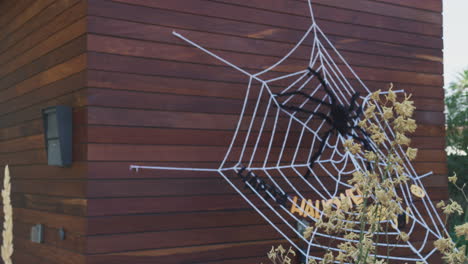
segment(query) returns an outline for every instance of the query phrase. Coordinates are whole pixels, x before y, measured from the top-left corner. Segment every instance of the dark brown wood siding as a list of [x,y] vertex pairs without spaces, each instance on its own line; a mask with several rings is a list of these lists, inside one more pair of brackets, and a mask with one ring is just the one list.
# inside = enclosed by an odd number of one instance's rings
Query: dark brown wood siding
[[[176,38],[171,33],[176,30],[250,72],[257,72],[269,66],[285,55],[304,33],[310,23],[306,0],[180,0],[162,1],[140,0],[0,0],[0,165],[11,164],[15,229],[15,246],[14,263],[91,264],[165,264],[196,263],[239,264],[266,263],[265,254],[273,246],[285,242],[217,173],[143,170],[137,173],[128,169],[130,164],[216,168],[224,155],[238,117],[246,87],[246,78]],[[418,172],[434,171],[434,175],[424,180],[432,198],[438,200],[447,196],[444,126],[441,0],[314,0],[317,22],[357,73],[372,90],[383,89],[390,83],[413,94],[418,109],[415,114],[419,125],[412,143],[420,149],[415,165]],[[59,104],[74,106],[74,163],[70,169],[47,166],[40,109]],[[29,242],[30,227],[38,222],[46,225],[45,243],[40,245]],[[67,231],[67,239],[60,242],[57,230],[62,227]],[[308,60],[303,57],[295,59],[298,64]],[[289,72],[291,68],[286,67],[280,71]]]
[[[271,228],[215,173],[198,173],[166,171],[129,172],[130,163],[171,166],[216,167],[230,140],[246,88],[245,81],[224,65],[182,42],[170,33],[175,30],[251,72],[260,71],[282,57],[302,35],[309,25],[306,1],[286,0],[275,1],[255,0],[183,0],[161,1],[139,0],[95,1],[90,4],[88,22],[88,103],[89,229],[88,253],[92,264],[155,263],[260,263],[271,246],[280,243],[281,237]],[[414,95],[417,107],[416,117],[419,125],[413,144],[420,149],[420,155],[415,164],[419,172],[434,171],[435,175],[425,182],[437,200],[446,196],[446,173],[444,133],[442,59],[442,21],[440,0],[399,1],[395,0],[314,0],[318,23],[368,86],[374,90],[387,87],[390,82]]]
[[[3,166],[9,163],[12,180],[12,198],[14,209],[14,251],[13,263],[24,264],[28,263],[85,264],[86,212],[85,134],[86,116],[85,111],[86,93],[85,89],[86,81],[85,71],[87,63],[86,48],[86,1],[70,0],[24,0],[12,1],[2,0],[0,4],[0,160],[3,174]],[[62,168],[47,166],[41,112],[43,108],[62,104],[74,107],[74,163],[72,168]],[[30,231],[32,226],[40,223],[45,225],[45,239],[43,244],[30,243]],[[59,240],[58,230],[62,227],[67,231],[67,239],[63,241]]]

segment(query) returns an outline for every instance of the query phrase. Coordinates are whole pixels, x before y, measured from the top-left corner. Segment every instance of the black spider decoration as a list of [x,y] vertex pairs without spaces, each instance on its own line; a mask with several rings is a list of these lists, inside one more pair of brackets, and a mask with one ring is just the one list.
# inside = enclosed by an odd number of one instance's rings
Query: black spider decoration
[[[362,106],[357,106],[356,102],[359,97],[359,92],[354,93],[351,99],[349,107],[340,104],[335,96],[329,88],[320,74],[312,68],[308,67],[309,72],[309,76],[312,74],[318,78],[326,93],[331,98],[331,103],[312,97],[301,91],[286,92],[284,93],[276,94],[277,97],[296,95],[302,96],[306,98],[310,101],[315,102],[328,107],[330,109],[328,114],[316,111],[312,111],[295,106],[291,106],[280,104],[278,105],[283,109],[306,113],[312,115],[317,116],[325,120],[331,127],[321,139],[322,141],[318,149],[311,157],[309,161],[311,169],[312,168],[316,160],[322,154],[326,142],[330,135],[337,132],[344,136],[351,136],[357,141],[362,143],[365,149],[370,150],[371,148],[367,139],[356,135],[352,133],[352,129],[358,129],[364,136],[368,137],[368,135],[361,127],[353,125],[353,121],[361,115],[363,111]],[[308,170],[304,176],[307,179],[310,174],[310,170]]]

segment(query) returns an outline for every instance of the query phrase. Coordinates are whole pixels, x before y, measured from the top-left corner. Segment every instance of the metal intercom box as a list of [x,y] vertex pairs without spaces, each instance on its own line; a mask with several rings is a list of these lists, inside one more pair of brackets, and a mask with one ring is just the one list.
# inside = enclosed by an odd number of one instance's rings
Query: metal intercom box
[[44,133],[45,139],[45,143],[47,154],[48,165],[65,167],[72,165],[72,109],[68,106],[53,106],[43,110]]

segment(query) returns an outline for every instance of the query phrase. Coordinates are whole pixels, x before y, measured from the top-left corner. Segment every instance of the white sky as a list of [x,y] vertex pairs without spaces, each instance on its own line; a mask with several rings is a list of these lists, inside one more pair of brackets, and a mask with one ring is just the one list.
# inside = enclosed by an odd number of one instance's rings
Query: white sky
[[447,87],[450,82],[455,81],[457,73],[468,68],[468,0],[443,0],[444,7],[443,16],[444,22],[443,26],[444,30],[444,74],[445,84]]

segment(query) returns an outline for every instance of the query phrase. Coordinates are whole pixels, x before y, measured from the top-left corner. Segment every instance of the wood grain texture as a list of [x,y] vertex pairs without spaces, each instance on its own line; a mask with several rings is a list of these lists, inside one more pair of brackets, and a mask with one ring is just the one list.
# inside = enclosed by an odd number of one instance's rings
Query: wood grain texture
[[[280,238],[273,229],[269,231],[263,220],[217,175],[207,172],[160,171],[128,171],[129,165],[168,166],[216,168],[226,152],[241,110],[248,79],[170,34],[175,30],[248,71],[258,72],[274,63],[290,50],[308,27],[307,1],[207,0],[158,2],[146,0],[98,0],[89,7],[87,46],[88,50],[88,102],[87,156],[90,181],[88,187],[89,202],[88,206],[90,238],[88,246],[90,263],[244,263],[264,262],[265,246]],[[371,90],[384,89],[390,82],[414,95],[417,107],[416,118],[420,126],[413,137],[413,145],[420,148],[419,157],[414,163],[418,172],[432,170],[435,174],[423,181],[436,200],[447,198],[444,130],[441,26],[440,1],[406,3],[402,1],[367,1],[317,0],[315,8],[319,25]],[[292,54],[290,61],[275,71],[277,75],[294,72],[307,62],[312,41],[306,38],[305,45]],[[251,116],[247,115],[239,133],[244,138]],[[249,98],[247,113],[251,112],[257,98],[255,92]],[[260,123],[254,121],[253,138],[258,134]],[[353,85],[358,84],[352,75],[344,72]],[[238,152],[242,142],[235,142],[233,152]],[[282,140],[273,140],[273,148],[280,147]],[[319,172],[325,185],[332,182]],[[284,135],[284,128],[279,126],[277,134]],[[286,149],[285,156],[292,155],[292,149]],[[291,136],[298,135],[298,131],[291,129]],[[300,181],[299,177],[291,177],[291,181]],[[260,144],[268,143],[262,138]]]
[[[86,84],[86,23],[83,19],[86,15],[86,1],[72,0],[43,0],[33,1],[2,1],[16,3],[0,8],[0,99],[1,103],[0,116],[0,165],[10,164],[12,179],[12,201],[14,209],[14,263],[23,264],[35,263],[40,264],[50,263],[59,264],[85,264],[86,230],[86,187],[84,162],[86,153],[85,147],[86,135],[82,129],[86,124],[83,113],[86,100],[85,88]],[[72,106],[74,122],[73,155],[76,162],[71,168],[60,168],[47,165],[41,110],[47,107],[61,104]],[[44,244],[33,244],[30,239],[31,227],[39,223],[45,226]],[[67,240],[60,240],[58,232],[63,227],[67,234]]]
[[416,8],[430,10],[438,13],[442,12],[442,3],[441,1],[433,0],[428,1],[422,0],[409,1],[399,0],[377,0],[377,1],[389,3],[399,5],[411,7],[415,7]]
[[[59,18],[64,18],[64,15],[71,15],[70,10],[79,11],[75,9],[70,9],[70,7],[79,3],[79,0],[73,0],[71,1],[55,1],[40,13],[30,19],[17,30],[13,33],[9,35],[7,39],[3,42],[2,40],[1,51],[7,48],[11,45],[18,44],[21,40],[29,35],[34,33],[35,30],[40,28],[45,29],[46,25],[54,22]],[[67,24],[66,21],[62,26]]]
[[[265,254],[273,246],[285,242],[218,174],[209,172],[157,171],[129,171],[129,165],[170,166],[216,168],[224,156],[238,120],[246,90],[248,79],[170,34],[175,30],[250,72],[261,71],[282,58],[301,37],[309,25],[307,0],[183,0],[161,1],[139,0],[18,0],[16,4],[0,0],[0,164],[11,163],[15,220],[15,263],[91,264],[181,264],[237,264],[266,263]],[[418,173],[435,172],[423,181],[434,200],[447,198],[443,102],[442,4],[440,0],[314,0],[317,21],[332,42],[371,90],[386,89],[390,83],[413,94],[417,110],[415,115],[419,126],[412,139],[413,145],[421,150],[414,164]],[[69,168],[47,167],[41,116],[42,108],[59,104],[71,105],[74,109],[73,165]],[[313,40],[307,39],[292,59],[271,73],[276,76],[303,69]],[[46,242],[41,245],[29,243],[28,231],[36,222],[46,225]],[[289,176],[305,195],[313,196],[299,176]],[[247,115],[239,133],[239,137],[245,137],[251,116]],[[334,182],[321,171],[316,171],[325,186],[331,186]],[[69,234],[69,238],[61,242],[56,234],[62,226]],[[280,117],[277,135],[285,135],[285,118]],[[257,97],[252,93],[247,109],[251,113]],[[272,153],[277,154],[282,141],[275,138]],[[358,81],[346,70],[345,75],[352,85],[358,85]],[[258,136],[260,122],[255,119],[252,137]],[[243,142],[235,142],[232,153],[239,153]],[[291,159],[293,148],[285,149],[285,159]],[[290,136],[298,137],[300,131],[294,126]],[[272,84],[272,89],[280,89],[285,83]],[[261,165],[262,157],[257,157],[253,163]],[[249,142],[247,150],[252,151],[255,143]],[[260,138],[260,144],[268,144],[267,138]],[[345,68],[344,63],[337,63],[340,70]],[[280,174],[273,174],[274,179],[281,180]],[[257,198],[254,203],[264,206]],[[305,154],[297,158],[306,160]]]
[[[235,17],[242,20],[249,19],[254,19],[258,22],[266,22],[281,25],[285,27],[293,28],[295,24],[289,23],[283,19],[275,19],[269,20],[267,16],[277,16],[274,18],[279,18],[285,14],[294,15],[293,19],[309,19],[308,13],[303,12],[308,9],[307,2],[302,1],[291,1],[287,3],[278,1],[266,1],[258,0],[229,2],[231,1],[215,1],[218,3],[211,3],[211,7],[218,10],[223,9],[223,5],[229,5],[233,12],[229,13],[214,13],[207,9],[202,7],[203,1],[193,1],[188,4],[181,1],[175,1],[162,5],[153,1],[141,0],[116,0],[119,2],[131,4],[136,4],[151,7],[185,12],[190,13],[199,13],[211,16],[224,17],[231,19]],[[330,1],[324,2],[316,1],[314,3],[315,17],[320,21],[330,21],[381,28],[412,32],[420,34],[436,35],[440,34],[441,26],[413,21],[406,21],[396,18],[379,14],[365,13],[360,10],[353,10],[340,5],[335,5]],[[416,3],[420,8],[425,5],[420,3]],[[237,16],[242,12],[243,16]],[[432,4],[439,1],[432,1]],[[253,13],[257,14],[256,17]],[[324,3],[329,5],[323,5]]]

